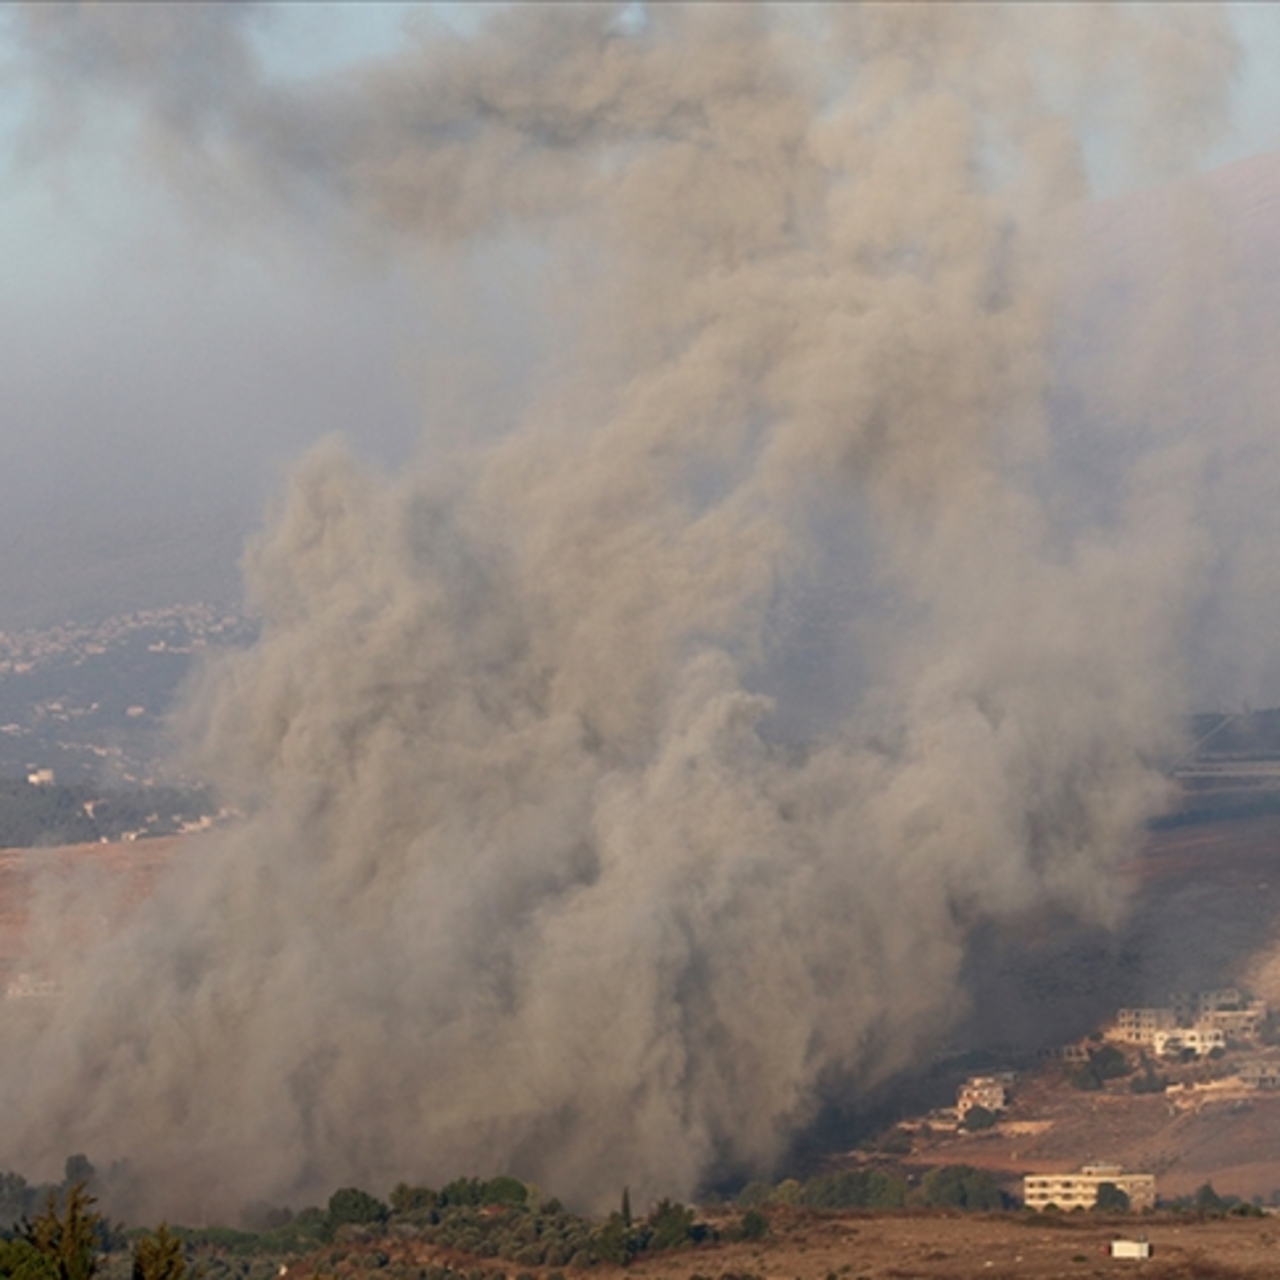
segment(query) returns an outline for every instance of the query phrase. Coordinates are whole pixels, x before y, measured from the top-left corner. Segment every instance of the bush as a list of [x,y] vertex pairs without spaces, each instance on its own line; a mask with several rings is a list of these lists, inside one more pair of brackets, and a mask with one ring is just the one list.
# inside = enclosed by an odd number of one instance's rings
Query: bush
[[1084,1091],[1096,1091],[1102,1089],[1103,1085],[1101,1079],[1093,1068],[1091,1064],[1086,1064],[1070,1076],[1070,1083],[1073,1088]]
[[693,1210],[678,1203],[663,1198],[651,1213],[646,1221],[650,1247],[661,1249],[676,1248],[693,1240],[695,1214]]
[[1095,1209],[1100,1212],[1127,1213],[1131,1208],[1129,1195],[1112,1182],[1104,1181],[1098,1185]]
[[901,1128],[895,1128],[879,1143],[879,1149],[882,1153],[892,1155],[909,1155],[913,1148],[913,1138],[909,1132]]
[[920,1190],[921,1203],[929,1207],[952,1207],[970,1210],[997,1210],[1003,1207],[1003,1197],[997,1185],[989,1174],[966,1165],[951,1165],[930,1170],[922,1180]]
[[388,1206],[359,1188],[347,1187],[334,1192],[328,1203],[327,1222],[331,1230],[346,1224],[368,1225],[384,1222],[389,1214]]
[[58,1272],[52,1261],[26,1240],[0,1240],[0,1276],[17,1280],[58,1280]]
[[758,1241],[763,1239],[767,1236],[769,1229],[769,1221],[766,1215],[756,1208],[751,1208],[744,1213],[740,1223],[740,1236],[745,1241]]
[[390,1204],[393,1211],[398,1214],[422,1213],[429,1212],[435,1208],[439,1198],[436,1192],[424,1186],[410,1185],[402,1181],[393,1190],[390,1197]]
[[981,1105],[974,1105],[967,1110],[963,1122],[963,1127],[972,1132],[976,1132],[989,1129],[996,1125],[998,1118],[995,1112]]
[[804,1184],[797,1202],[807,1207],[820,1209],[869,1208],[900,1208],[905,1203],[906,1185],[905,1180],[875,1169],[861,1169],[817,1176]]

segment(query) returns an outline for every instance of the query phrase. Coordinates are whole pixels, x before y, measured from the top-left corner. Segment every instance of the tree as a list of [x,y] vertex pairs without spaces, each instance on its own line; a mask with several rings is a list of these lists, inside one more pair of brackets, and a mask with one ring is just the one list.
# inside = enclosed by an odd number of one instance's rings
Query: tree
[[964,1119],[963,1124],[966,1129],[973,1132],[989,1129],[996,1125],[998,1118],[995,1112],[977,1103],[967,1109]]
[[390,1204],[393,1211],[398,1214],[406,1214],[418,1212],[428,1212],[435,1208],[438,1201],[437,1192],[424,1186],[416,1185],[412,1186],[402,1181],[393,1190],[390,1197]]
[[1195,1193],[1193,1201],[1195,1209],[1203,1213],[1223,1213],[1227,1206],[1222,1197],[1218,1195],[1210,1182],[1206,1182],[1199,1187]]
[[132,1271],[132,1280],[185,1280],[187,1265],[181,1241],[170,1234],[167,1224],[161,1223],[155,1234],[142,1237],[137,1243],[134,1253]]
[[64,1176],[62,1186],[69,1187],[79,1184],[87,1188],[92,1186],[96,1177],[96,1170],[85,1154],[76,1154],[67,1158],[64,1165]]
[[358,1188],[346,1187],[334,1192],[328,1203],[328,1224],[331,1229],[350,1223],[364,1225],[384,1222],[388,1214],[388,1207],[371,1195]]
[[482,1186],[480,1195],[481,1203],[487,1205],[521,1205],[527,1203],[529,1195],[527,1186],[514,1177],[502,1175],[490,1180]]
[[653,1210],[645,1222],[650,1234],[650,1246],[658,1249],[675,1248],[692,1241],[695,1216],[694,1210],[664,1198]]
[[0,1276],[7,1280],[57,1280],[57,1271],[52,1262],[26,1240],[0,1240]]
[[1129,1212],[1131,1206],[1128,1194],[1114,1183],[1105,1181],[1098,1185],[1095,1209],[1100,1212],[1125,1213]]
[[757,1208],[751,1208],[746,1211],[741,1219],[740,1230],[741,1238],[745,1241],[758,1241],[763,1239],[767,1236],[769,1229],[769,1218]]
[[989,1174],[967,1165],[950,1165],[930,1170],[922,1179],[920,1191],[923,1204],[930,1207],[953,1207],[972,1210],[995,1210],[1003,1207],[1003,1198],[998,1186]]
[[22,1226],[22,1237],[51,1263],[58,1280],[90,1280],[97,1268],[98,1233],[103,1217],[92,1209],[96,1202],[82,1183],[77,1183],[66,1191],[60,1213],[57,1193],[50,1191],[44,1212]]
[[767,1202],[771,1197],[773,1190],[772,1185],[761,1180],[754,1180],[747,1183],[738,1194],[736,1201],[739,1206],[745,1209],[755,1208]]

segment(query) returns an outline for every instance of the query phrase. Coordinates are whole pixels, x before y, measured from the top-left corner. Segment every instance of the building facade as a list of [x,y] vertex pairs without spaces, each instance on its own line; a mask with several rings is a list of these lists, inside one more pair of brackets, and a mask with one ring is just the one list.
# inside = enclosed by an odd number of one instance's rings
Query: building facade
[[1093,1164],[1084,1166],[1078,1173],[1043,1175],[1027,1175],[1024,1179],[1024,1202],[1026,1207],[1039,1210],[1052,1206],[1065,1212],[1076,1208],[1091,1209],[1097,1204],[1099,1188],[1107,1182],[1127,1195],[1132,1212],[1155,1207],[1156,1193],[1154,1175],[1143,1173],[1125,1173],[1119,1164]]

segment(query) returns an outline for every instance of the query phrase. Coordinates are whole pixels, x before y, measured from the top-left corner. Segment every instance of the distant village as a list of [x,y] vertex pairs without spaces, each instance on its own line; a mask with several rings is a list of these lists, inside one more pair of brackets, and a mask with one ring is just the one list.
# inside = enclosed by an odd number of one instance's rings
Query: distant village
[[[1268,1005],[1235,987],[1176,994],[1163,1006],[1118,1008],[1113,1020],[1083,1039],[1045,1053],[1073,1070],[1063,1083],[1078,1089],[1102,1089],[1108,1081],[1124,1080],[1130,1093],[1161,1093],[1172,1108],[1197,1108],[1209,1100],[1241,1099],[1259,1091],[1280,1090],[1280,1049],[1269,1048]],[[1109,1159],[1096,1159],[1077,1168],[1023,1176],[1023,1202],[1028,1209],[1066,1211],[1097,1208],[1139,1212],[1157,1206],[1157,1172],[1129,1169]],[[1021,1075],[1013,1070],[969,1075],[958,1087],[955,1104],[899,1124],[907,1133],[976,1133],[1001,1127],[1017,1097]],[[1199,1066],[1192,1079],[1171,1080],[1166,1073],[1193,1066]],[[1035,1133],[1038,1123],[1022,1118],[1012,1128]]]

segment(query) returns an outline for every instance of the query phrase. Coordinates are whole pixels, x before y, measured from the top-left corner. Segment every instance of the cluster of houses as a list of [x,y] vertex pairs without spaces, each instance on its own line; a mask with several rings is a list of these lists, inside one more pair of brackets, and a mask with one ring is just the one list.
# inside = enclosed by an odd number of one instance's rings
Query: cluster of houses
[[[1259,1043],[1268,1015],[1267,1003],[1230,987],[1176,995],[1163,1007],[1120,1008],[1113,1024],[1102,1032],[1106,1042],[1143,1047],[1156,1056],[1194,1055],[1202,1058]],[[1157,1198],[1154,1174],[1126,1171],[1118,1164],[1092,1163],[1075,1172],[1028,1175],[1024,1178],[1024,1201],[1027,1207],[1041,1210],[1052,1206],[1064,1211],[1094,1208],[1106,1186],[1122,1193],[1133,1211],[1154,1207]],[[1014,1079],[1012,1072],[969,1077],[959,1088],[955,1112],[961,1124],[974,1106],[998,1114],[1007,1108]],[[1240,1062],[1234,1073],[1245,1088],[1280,1089],[1280,1062],[1261,1057]],[[1094,1046],[1082,1044],[1059,1053],[1063,1058],[1088,1060]]]
[[1168,1006],[1120,1008],[1114,1024],[1104,1033],[1109,1040],[1149,1047],[1158,1056],[1173,1055],[1190,1052],[1201,1058],[1230,1046],[1256,1043],[1269,1009],[1265,1001],[1248,998],[1235,987],[1209,991],[1182,994],[1173,997]]

